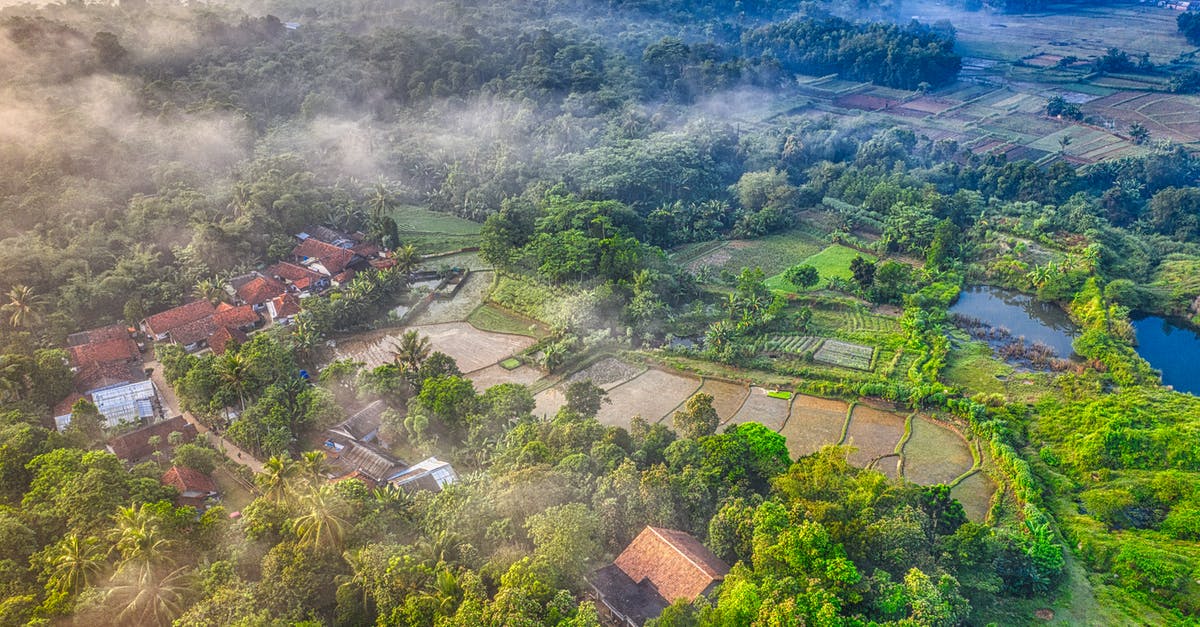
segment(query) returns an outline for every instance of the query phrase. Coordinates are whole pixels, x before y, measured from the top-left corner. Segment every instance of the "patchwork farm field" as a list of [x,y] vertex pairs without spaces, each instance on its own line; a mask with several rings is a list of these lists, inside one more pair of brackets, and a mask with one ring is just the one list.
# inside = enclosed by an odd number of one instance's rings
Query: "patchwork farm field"
[[644,373],[613,388],[609,393],[610,403],[604,405],[597,416],[598,421],[606,424],[628,428],[634,416],[640,416],[648,422],[653,423],[666,417],[691,396],[702,386],[700,380],[655,369],[649,369]]
[[[755,240],[734,240],[706,250],[686,263],[688,270],[695,272],[704,267],[736,273],[745,268],[760,267],[768,277],[778,273],[823,250],[827,246],[818,235],[803,229],[794,229],[774,234]],[[685,248],[682,252],[686,253],[695,249]]]
[[755,386],[750,388],[749,393],[738,412],[727,423],[732,424],[738,424],[746,422],[757,422],[775,431],[779,431],[788,419],[790,404],[788,400],[768,396],[768,389]]
[[848,404],[843,401],[803,395],[793,397],[790,417],[780,432],[786,439],[789,453],[795,458],[814,453],[823,446],[840,443],[849,410]]
[[719,379],[705,378],[699,392],[709,394],[714,398],[713,405],[721,422],[725,422],[734,416],[747,398],[749,391],[745,385]]
[[847,457],[852,464],[862,467],[867,466],[871,461],[884,456],[894,454],[904,432],[905,419],[900,415],[888,412],[860,403],[852,411],[846,437],[845,444],[858,448]]
[[397,339],[407,330],[415,330],[430,339],[432,350],[442,352],[453,358],[465,374],[493,365],[531,346],[534,342],[533,338],[482,331],[464,322],[451,322],[440,324],[414,326],[359,335],[352,339],[340,341],[335,348],[336,358],[350,358],[363,362],[371,368],[393,361]]
[[[850,269],[850,263],[856,256],[861,256],[873,262],[877,258],[869,253],[864,253],[848,247],[835,244],[824,248],[819,252],[792,264],[806,264],[814,266],[818,270],[821,281],[814,289],[818,289],[826,281],[832,278],[850,279],[853,275]],[[768,278],[765,283],[768,288],[790,293],[799,293],[805,290],[790,283],[783,277],[782,272]]]
[[956,432],[921,415],[913,416],[910,436],[904,446],[904,476],[910,480],[923,485],[948,484],[964,474],[973,467],[974,461],[967,444]]
[[951,490],[951,495],[962,504],[969,519],[976,522],[981,522],[986,519],[991,503],[992,497],[996,490],[996,486],[984,472],[976,472],[963,480]]

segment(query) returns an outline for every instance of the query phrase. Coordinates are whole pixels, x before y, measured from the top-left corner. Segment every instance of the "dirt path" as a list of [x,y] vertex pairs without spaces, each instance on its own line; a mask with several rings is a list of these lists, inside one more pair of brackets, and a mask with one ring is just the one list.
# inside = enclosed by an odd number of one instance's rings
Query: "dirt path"
[[163,367],[156,361],[146,361],[143,367],[152,369],[151,378],[161,396],[168,415],[182,415],[187,422],[194,425],[199,433],[206,433],[211,444],[232,462],[245,466],[257,474],[263,471],[263,464],[249,453],[244,451],[229,441],[213,432],[193,415],[188,412],[182,412],[177,398],[173,390],[166,382],[161,371]]

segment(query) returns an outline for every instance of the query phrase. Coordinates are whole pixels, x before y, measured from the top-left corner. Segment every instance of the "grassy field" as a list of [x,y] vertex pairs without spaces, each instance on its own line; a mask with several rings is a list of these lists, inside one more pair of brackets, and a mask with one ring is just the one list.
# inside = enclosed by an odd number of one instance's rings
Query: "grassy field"
[[769,276],[780,272],[819,252],[827,244],[816,234],[806,230],[795,229],[785,232],[771,235],[753,240],[735,240],[691,260],[688,267],[694,271],[703,266],[727,270],[734,273],[740,272],[744,268],[759,267]]
[[520,335],[541,339],[547,335],[548,331],[543,324],[504,309],[491,303],[486,303],[473,310],[466,321],[479,330]]
[[480,224],[450,214],[432,211],[424,208],[413,206],[402,206],[392,211],[392,216],[396,221],[402,236],[410,234],[479,235],[481,228]]
[[[833,278],[851,279],[853,275],[850,269],[850,263],[856,257],[861,255],[871,261],[876,261],[874,256],[840,245],[834,244],[796,263],[807,264],[816,267],[823,282]],[[770,289],[793,293],[799,293],[803,290],[784,279],[782,272],[767,279],[765,283]],[[819,289],[820,283],[813,289]]]
[[943,381],[948,385],[961,387],[971,393],[1005,393],[1006,387],[1002,379],[1012,375],[1013,368],[993,357],[991,349],[985,343],[970,341],[962,341],[953,345],[942,376]]

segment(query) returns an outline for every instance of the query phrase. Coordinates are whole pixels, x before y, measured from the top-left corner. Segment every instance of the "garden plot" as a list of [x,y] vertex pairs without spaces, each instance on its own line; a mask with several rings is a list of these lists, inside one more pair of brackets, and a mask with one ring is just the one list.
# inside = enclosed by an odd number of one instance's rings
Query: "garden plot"
[[856,466],[865,467],[874,459],[893,454],[904,432],[905,420],[902,416],[859,403],[852,413],[845,443],[858,449],[848,456],[848,461]]
[[696,379],[655,369],[651,369],[638,376],[609,390],[608,394],[611,402],[603,405],[597,417],[599,421],[605,424],[628,428],[633,417],[640,416],[651,424],[665,417],[669,420],[670,414],[696,392],[702,384]]
[[449,323],[409,327],[360,335],[359,337],[339,342],[335,352],[337,358],[350,358],[366,363],[367,367],[372,368],[393,361],[397,340],[406,330],[414,330],[430,339],[431,350],[445,353],[456,361],[461,371],[468,373],[494,364],[529,347],[534,342],[532,338],[481,331],[464,322]]
[[750,388],[749,394],[739,410],[727,423],[738,424],[746,422],[757,422],[773,430],[777,431],[781,429],[787,421],[790,409],[788,400],[768,396],[768,390],[756,386]]
[[645,368],[629,364],[613,357],[606,357],[572,374],[567,378],[568,382],[591,380],[594,384],[607,390],[611,389],[631,379],[641,373]]
[[499,364],[492,365],[469,373],[465,376],[472,381],[480,393],[493,386],[506,383],[515,383],[525,385],[530,385],[543,377],[542,373],[535,368],[523,365],[511,370],[505,369]]
[[716,411],[721,422],[725,422],[734,416],[747,398],[749,391],[745,385],[717,379],[705,379],[699,391],[713,396],[713,406]]
[[873,347],[855,344],[838,340],[826,340],[814,354],[814,360],[826,364],[867,371],[870,370],[874,349]]
[[974,461],[967,442],[954,431],[924,416],[913,416],[910,437],[903,448],[904,460],[904,475],[910,481],[923,485],[948,484],[972,468]]
[[840,442],[848,411],[848,405],[843,401],[804,395],[798,395],[793,398],[790,417],[780,432],[785,437],[790,455],[796,458],[814,453],[822,447]]
[[991,505],[992,497],[996,489],[995,485],[984,472],[976,472],[962,481],[951,490],[951,495],[962,504],[969,520],[973,522],[982,523],[986,518]]
[[795,355],[800,355],[810,351],[815,351],[820,345],[822,338],[813,336],[789,335],[776,334],[769,337],[765,342],[764,349],[768,352],[774,352]]

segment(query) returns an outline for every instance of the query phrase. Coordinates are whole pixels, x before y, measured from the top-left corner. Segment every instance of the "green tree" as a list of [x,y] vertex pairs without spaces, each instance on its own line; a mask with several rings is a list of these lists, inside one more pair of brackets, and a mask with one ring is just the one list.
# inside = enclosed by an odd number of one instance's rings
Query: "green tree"
[[807,289],[816,285],[820,279],[820,274],[816,267],[809,264],[800,264],[787,269],[784,274],[784,278],[793,285],[802,289]]
[[706,393],[697,393],[687,400],[683,409],[674,413],[672,423],[675,430],[682,438],[695,439],[715,433],[719,422],[719,417],[713,405],[713,396]]
[[41,311],[45,305],[45,298],[40,295],[31,287],[19,284],[13,286],[7,294],[8,302],[0,306],[0,310],[7,314],[9,324],[16,329],[23,329],[41,322]]
[[322,485],[318,489],[312,490],[300,499],[302,514],[294,519],[295,530],[301,546],[321,547],[325,549],[341,549],[349,523],[345,515],[346,505],[330,485]]
[[416,330],[409,330],[402,335],[395,347],[394,360],[396,364],[401,366],[407,372],[417,372],[422,364],[429,356],[431,352],[431,343],[428,337],[422,335]]
[[592,562],[599,557],[601,550],[599,541],[600,523],[595,514],[587,506],[580,503],[572,503],[551,507],[542,512],[529,517],[526,526],[535,546],[534,557],[548,563],[562,583],[575,587],[581,585],[583,576]]

